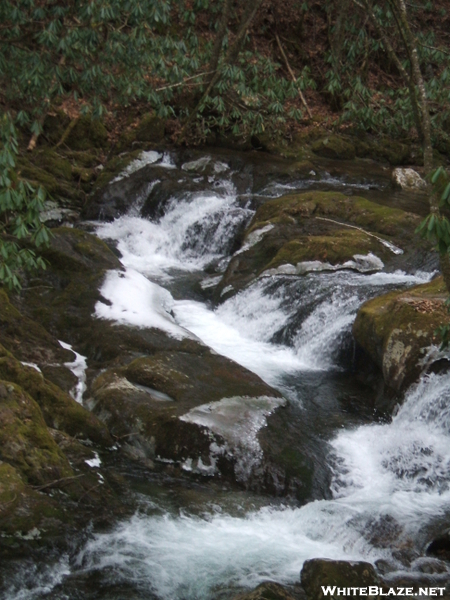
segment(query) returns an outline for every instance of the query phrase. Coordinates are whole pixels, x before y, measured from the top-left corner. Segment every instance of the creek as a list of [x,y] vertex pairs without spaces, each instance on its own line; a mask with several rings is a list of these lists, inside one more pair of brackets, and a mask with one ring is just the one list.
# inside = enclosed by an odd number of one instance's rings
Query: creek
[[[300,276],[278,273],[262,277],[240,292],[217,305],[204,298],[218,281],[232,254],[239,251],[239,234],[255,213],[252,197],[237,194],[225,163],[217,161],[216,172],[222,175],[210,187],[167,202],[162,215],[151,219],[141,218],[139,202],[125,215],[112,222],[97,224],[97,236],[116,243],[126,272],[109,274],[101,292],[107,302],[97,304],[97,316],[133,326],[158,327],[175,336],[194,335],[214,350],[254,372],[289,399],[289,428],[286,432],[294,446],[300,437],[319,467],[313,499],[302,506],[293,500],[233,489],[216,482],[188,484],[165,477],[134,475],[134,486],[141,506],[137,513],[110,530],[90,535],[82,546],[46,566],[25,564],[17,571],[7,595],[8,600],[48,598],[74,600],[78,598],[185,600],[225,599],[268,579],[291,585],[297,581],[303,562],[308,558],[361,559],[386,565],[390,577],[422,571],[424,546],[448,518],[450,502],[450,375],[427,375],[406,392],[404,400],[392,418],[373,409],[373,400],[380,390],[371,383],[363,382],[355,371],[351,327],[359,306],[367,299],[393,289],[401,289],[430,280],[434,272],[425,269],[316,272]],[[291,183],[270,182],[258,196],[276,197],[291,189],[356,189],[359,193],[386,198],[389,192],[377,183],[331,177]],[[255,443],[254,432],[238,431],[237,435],[250,437],[244,449]],[[254,414],[255,432],[261,425],[261,415]],[[164,168],[177,168],[165,155]]]

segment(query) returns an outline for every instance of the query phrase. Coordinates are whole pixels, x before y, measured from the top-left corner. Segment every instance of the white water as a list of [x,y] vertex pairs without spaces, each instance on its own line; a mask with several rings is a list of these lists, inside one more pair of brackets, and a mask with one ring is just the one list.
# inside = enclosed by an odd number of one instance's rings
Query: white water
[[65,349],[69,350],[75,354],[75,360],[70,362],[65,363],[65,367],[69,368],[78,380],[77,383],[71,392],[70,392],[72,396],[78,403],[83,404],[83,396],[86,389],[86,380],[87,358],[74,350],[71,345],[59,340],[59,344]]
[[[341,433],[331,442],[335,456],[333,486],[334,500],[312,502],[301,508],[265,508],[241,518],[215,512],[203,517],[189,515],[149,517],[136,515],[111,533],[98,535],[87,545],[78,560],[86,569],[112,567],[120,579],[137,581],[145,588],[153,589],[162,599],[207,599],[216,585],[223,584],[250,587],[268,578],[287,583],[297,581],[304,560],[317,557],[375,560],[381,558],[392,559],[391,551],[412,539],[430,521],[449,510],[450,494],[450,377],[433,375],[424,379],[409,393],[403,406],[390,424],[365,426]],[[370,541],[371,526],[376,522],[378,531],[382,532],[383,520],[395,519],[396,534],[389,549],[374,547]]]
[[[78,556],[73,570],[112,569],[116,581],[131,583],[144,593],[150,589],[162,600],[208,600],[221,588],[253,587],[267,578],[286,583],[297,581],[304,559],[319,557],[375,560],[383,557],[402,569],[391,553],[421,536],[427,525],[448,510],[450,499],[450,375],[424,377],[415,388],[410,390],[401,409],[390,424],[375,424],[342,431],[330,442],[333,499],[312,502],[300,508],[268,506],[236,518],[214,505],[201,517],[186,510],[162,515],[138,514],[118,526],[114,531],[94,536]],[[229,250],[230,231],[248,219],[250,211],[238,207],[232,188],[226,185],[223,193],[209,192],[172,203],[157,224],[130,215],[99,227],[99,235],[117,240],[126,272],[111,272],[100,293],[112,304],[98,303],[97,316],[128,325],[159,328],[175,336],[194,334],[218,352],[248,367],[274,386],[287,374],[336,369],[335,356],[344,335],[348,334],[358,308],[365,299],[396,286],[407,286],[427,281],[431,274],[379,273],[368,275],[346,272],[312,274],[301,277],[267,276],[213,310],[193,300],[174,300],[168,291],[146,278],[154,278],[160,283],[171,280],[179,271],[197,271]],[[210,409],[218,409],[232,438],[245,433],[230,431],[225,402],[214,407],[199,407],[187,420],[211,420]],[[395,534],[385,547],[377,547],[370,534],[375,530],[383,539],[383,522],[394,523]],[[65,561],[48,576],[58,579],[68,569]]]

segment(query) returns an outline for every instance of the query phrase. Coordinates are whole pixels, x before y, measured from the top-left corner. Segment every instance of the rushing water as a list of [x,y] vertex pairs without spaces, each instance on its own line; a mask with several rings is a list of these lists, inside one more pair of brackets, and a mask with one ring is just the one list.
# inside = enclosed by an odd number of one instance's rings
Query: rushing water
[[[304,559],[319,557],[377,560],[385,558],[393,572],[407,568],[397,553],[402,547],[416,545],[420,550],[434,521],[445,516],[450,503],[450,375],[429,375],[408,391],[404,403],[390,423],[357,425],[333,433],[328,446],[328,461],[332,475],[330,499],[317,500],[300,507],[276,504],[258,499],[241,501],[237,493],[231,509],[224,498],[194,506],[186,502],[181,508],[146,499],[140,512],[111,531],[95,535],[75,557],[65,557],[50,568],[29,574],[26,592],[14,583],[7,598],[97,598],[74,593],[69,578],[97,573],[97,585],[128,591],[122,597],[167,600],[202,600],[232,597],[232,591],[254,586],[267,578],[286,583],[297,581]],[[196,336],[215,350],[257,373],[267,382],[289,392],[289,399],[304,410],[306,386],[321,404],[319,377],[343,370],[342,348],[351,345],[351,326],[361,302],[387,290],[429,281],[431,273],[379,272],[371,275],[352,272],[312,273],[298,278],[281,274],[263,277],[215,309],[194,297],[189,290],[183,300],[178,281],[189,287],[186,277],[209,280],[202,270],[213,263],[221,269],[234,248],[236,231],[248,222],[254,212],[238,202],[232,184],[226,179],[213,189],[168,203],[164,215],[156,222],[140,218],[136,211],[98,228],[100,237],[116,240],[126,272],[109,274],[101,293],[110,303],[97,305],[97,317],[114,319],[125,324],[158,327],[177,337]],[[101,598],[122,598],[114,592]],[[273,184],[270,195],[279,189]]]

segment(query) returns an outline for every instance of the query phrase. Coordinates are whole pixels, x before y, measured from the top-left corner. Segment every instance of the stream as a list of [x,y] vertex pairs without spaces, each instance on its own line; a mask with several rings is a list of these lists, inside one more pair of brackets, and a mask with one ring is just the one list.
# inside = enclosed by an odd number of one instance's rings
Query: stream
[[[126,272],[109,272],[101,292],[107,303],[98,302],[96,316],[132,326],[157,327],[176,337],[194,335],[214,350],[258,374],[266,382],[281,391],[289,403],[292,444],[300,436],[308,439],[311,454],[324,463],[326,473],[314,493],[315,499],[301,506],[296,501],[228,488],[217,483],[189,485],[156,477],[150,481],[137,474],[134,483],[140,504],[140,511],[111,530],[92,534],[81,548],[44,566],[26,564],[17,570],[6,600],[61,599],[127,599],[190,600],[227,599],[268,579],[289,585],[298,582],[303,561],[316,557],[369,561],[385,567],[389,577],[423,572],[425,546],[450,514],[450,374],[430,374],[411,387],[392,419],[374,413],[372,400],[380,391],[362,382],[354,371],[351,327],[361,302],[392,289],[401,289],[429,281],[434,273],[425,269],[408,272],[401,270],[314,272],[299,277],[281,273],[261,277],[242,291],[216,306],[203,295],[216,285],[232,254],[240,251],[237,237],[254,213],[252,198],[237,194],[225,164],[218,162],[216,170],[222,178],[211,187],[167,202],[163,215],[152,220],[141,218],[139,201],[127,214],[110,223],[96,223],[97,236],[116,243]],[[276,197],[286,192],[286,184],[271,182],[259,196]],[[320,183],[323,189],[342,189],[349,184],[332,176]],[[168,156],[153,158],[168,169],[177,169]],[[361,195],[372,186],[363,181],[352,184]],[[289,187],[314,189],[315,180]],[[440,576],[448,581],[448,571]]]

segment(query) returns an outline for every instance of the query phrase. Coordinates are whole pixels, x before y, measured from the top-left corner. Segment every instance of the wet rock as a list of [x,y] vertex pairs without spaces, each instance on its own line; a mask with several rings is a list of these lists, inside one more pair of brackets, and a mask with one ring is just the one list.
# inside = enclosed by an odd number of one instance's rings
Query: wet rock
[[233,256],[217,289],[217,298],[222,300],[260,276],[281,273],[298,275],[313,270],[332,270],[344,268],[368,272],[381,268],[383,262],[391,262],[403,252],[398,246],[406,246],[410,237],[420,221],[419,217],[403,211],[379,205],[360,197],[350,197],[335,192],[307,192],[299,194],[292,194],[268,201],[258,208],[244,235],[242,246]]
[[427,184],[418,173],[414,170],[410,168],[395,168],[392,174],[392,178],[393,184],[403,190],[408,191],[415,191],[425,189],[427,188]]
[[[322,600],[325,596],[322,591],[322,586],[336,586],[336,588],[379,586],[381,582],[372,564],[365,562],[352,562],[323,559],[319,558],[305,561],[301,573],[301,583],[309,600]],[[333,594],[329,594],[328,597],[336,598],[340,597],[337,591]]]
[[119,440],[123,439],[133,448],[136,458],[174,462],[181,465],[185,471],[206,475],[222,475],[239,479],[244,483],[249,480],[254,466],[260,466],[262,454],[256,435],[265,422],[265,418],[284,402],[280,394],[261,381],[259,377],[233,362],[198,345],[195,352],[160,352],[133,361],[124,368],[104,371],[93,383],[90,405],[95,414],[107,424],[110,430]]
[[450,561],[450,529],[441,535],[437,536],[428,546],[426,551],[428,555],[434,556],[447,561]]
[[38,486],[62,478],[73,476],[73,471],[68,461],[50,435],[38,405],[23,389],[9,381],[0,381],[0,459],[7,462],[23,474],[27,482]]
[[264,582],[256,587],[253,591],[235,596],[234,596],[232,600],[294,600],[299,596],[293,596],[289,590],[280,584],[273,582]]
[[1,356],[0,361],[0,378],[10,381],[19,385],[37,402],[44,416],[47,426],[64,431],[71,435],[103,445],[111,445],[112,441],[106,428],[98,419],[77,402],[68,394],[64,392],[57,386],[44,378],[42,374],[32,367],[22,364],[12,356]]
[[405,390],[425,370],[429,368],[438,356],[429,353],[429,349],[432,344],[439,345],[440,341],[436,331],[438,327],[448,322],[448,314],[444,305],[447,295],[443,281],[439,278],[429,283],[415,287],[404,292],[391,292],[364,303],[358,312],[353,329],[353,334],[357,343],[363,348],[381,369],[386,384],[397,391]]

